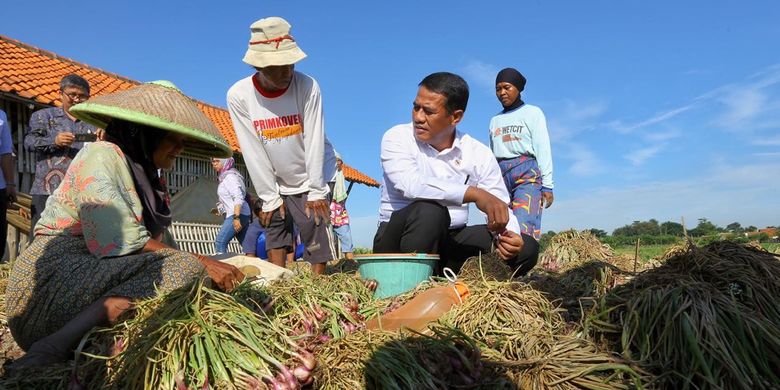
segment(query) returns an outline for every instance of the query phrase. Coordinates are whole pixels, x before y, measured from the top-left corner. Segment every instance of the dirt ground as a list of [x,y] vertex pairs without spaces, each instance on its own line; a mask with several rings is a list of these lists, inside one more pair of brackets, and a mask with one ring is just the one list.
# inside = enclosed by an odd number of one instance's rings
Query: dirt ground
[[0,326],[0,368],[7,362],[21,357],[24,353],[14,341],[10,331],[6,324],[2,323]]

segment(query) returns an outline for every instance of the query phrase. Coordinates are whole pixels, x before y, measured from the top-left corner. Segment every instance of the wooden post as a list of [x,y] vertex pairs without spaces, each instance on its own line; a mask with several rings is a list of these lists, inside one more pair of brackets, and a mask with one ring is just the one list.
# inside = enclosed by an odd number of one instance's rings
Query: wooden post
[[636,273],[637,271],[637,266],[639,253],[640,239],[641,238],[637,238],[637,240],[635,250],[635,254],[633,272]]

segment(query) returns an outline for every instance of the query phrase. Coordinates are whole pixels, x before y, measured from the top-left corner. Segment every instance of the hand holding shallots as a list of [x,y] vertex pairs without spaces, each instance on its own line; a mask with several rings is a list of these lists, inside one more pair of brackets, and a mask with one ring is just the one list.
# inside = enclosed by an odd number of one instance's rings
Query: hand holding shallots
[[229,264],[218,261],[202,255],[198,255],[199,260],[203,264],[208,275],[220,289],[230,293],[244,278],[243,273],[234,266]]

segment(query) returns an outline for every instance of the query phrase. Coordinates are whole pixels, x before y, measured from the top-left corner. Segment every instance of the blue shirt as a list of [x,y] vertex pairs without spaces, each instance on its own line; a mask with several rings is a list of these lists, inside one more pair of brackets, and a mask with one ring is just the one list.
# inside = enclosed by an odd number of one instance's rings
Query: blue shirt
[[30,191],[31,195],[50,195],[61,183],[71,161],[83,146],[84,142],[73,142],[70,147],[60,147],[55,144],[56,136],[62,132],[70,132],[74,134],[94,134],[98,130],[95,126],[78,120],[73,122],[61,107],[53,107],[34,112],[31,117],[24,143],[27,150],[36,153],[35,177]]
[[[4,111],[0,110],[0,156],[7,154],[11,154],[13,151],[13,143],[11,135],[10,127],[7,120],[7,117]],[[4,174],[0,170],[0,189],[5,189],[7,185]]]
[[541,172],[543,188],[554,189],[552,156],[548,131],[544,114],[539,107],[527,104],[505,113],[500,113],[492,118],[490,122],[490,146],[495,156],[499,159],[506,159],[515,158],[523,155],[534,157],[537,161]]

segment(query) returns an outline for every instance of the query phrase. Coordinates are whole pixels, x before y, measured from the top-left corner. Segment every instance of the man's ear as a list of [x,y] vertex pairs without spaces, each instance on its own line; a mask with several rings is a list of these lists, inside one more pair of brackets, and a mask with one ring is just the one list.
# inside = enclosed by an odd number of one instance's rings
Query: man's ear
[[457,125],[462,119],[464,114],[464,110],[456,110],[451,114],[453,118],[452,123],[452,125]]

